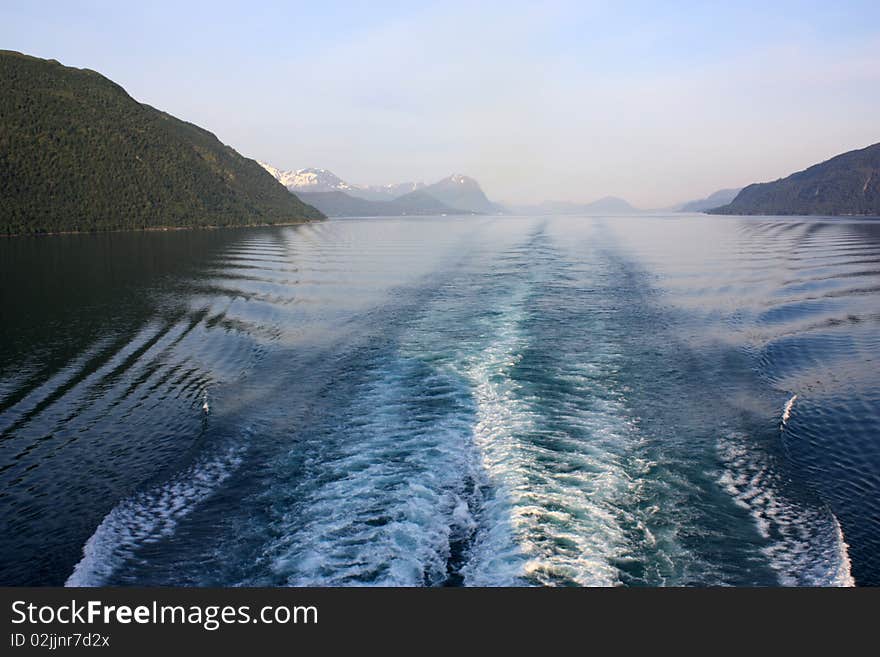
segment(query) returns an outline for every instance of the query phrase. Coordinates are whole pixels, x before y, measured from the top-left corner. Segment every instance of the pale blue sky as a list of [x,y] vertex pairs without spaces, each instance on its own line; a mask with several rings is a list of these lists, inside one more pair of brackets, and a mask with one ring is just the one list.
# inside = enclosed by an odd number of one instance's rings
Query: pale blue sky
[[432,181],[455,170],[476,177],[494,199],[519,202],[553,199],[589,200],[611,193],[645,207],[659,207],[728,187],[779,177],[835,154],[880,141],[880,2],[347,2],[27,2],[0,0],[0,46],[97,70],[124,86],[135,98],[210,129],[242,153],[283,168],[326,167],[354,183],[382,183],[413,179]]

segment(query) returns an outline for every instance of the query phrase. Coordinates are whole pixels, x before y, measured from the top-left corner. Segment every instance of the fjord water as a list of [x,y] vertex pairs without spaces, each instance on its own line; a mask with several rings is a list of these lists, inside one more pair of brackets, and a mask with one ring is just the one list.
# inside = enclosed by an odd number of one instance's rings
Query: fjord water
[[0,584],[333,585],[819,585],[880,584],[880,224],[864,219],[671,217],[493,217],[339,220],[294,227],[16,239],[0,241],[3,316],[0,333]]

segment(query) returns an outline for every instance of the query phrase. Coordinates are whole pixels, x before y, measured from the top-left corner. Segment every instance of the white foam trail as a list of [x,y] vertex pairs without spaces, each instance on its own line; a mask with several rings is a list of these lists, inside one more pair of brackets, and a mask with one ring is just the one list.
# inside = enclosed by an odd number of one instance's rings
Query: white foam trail
[[199,461],[167,483],[122,501],[107,514],[83,548],[83,556],[65,583],[69,587],[101,586],[117,571],[133,558],[140,546],[157,541],[172,535],[179,521],[191,513],[199,504],[207,499],[216,489],[241,464],[242,448],[231,448],[213,458]]
[[785,493],[785,483],[774,471],[771,460],[748,442],[743,435],[733,434],[719,441],[718,452],[724,466],[718,482],[733,498],[736,504],[749,512],[765,545],[762,550],[771,568],[777,573],[780,584],[787,586],[854,586],[848,549],[838,520],[828,509],[816,504],[807,504],[796,501]]
[[356,405],[330,435],[322,435],[300,486],[280,494],[289,496],[289,503],[272,494],[276,507],[297,509],[296,513],[286,513],[275,522],[280,537],[266,548],[274,572],[290,585],[330,585],[417,586],[444,583],[453,544],[472,531],[475,523],[470,510],[467,482],[473,479],[476,460],[469,446],[470,426],[460,404],[467,400],[467,392],[460,383],[439,371],[426,375],[419,362],[402,357],[379,363],[373,378],[358,391]]
[[839,567],[833,578],[837,586],[846,587],[854,587],[856,583],[851,571],[852,566],[849,551],[849,546],[845,539],[844,533],[837,517],[832,515],[834,520],[838,542],[839,549],[838,553],[839,561]]
[[786,425],[790,418],[793,407],[799,395],[795,394],[786,402],[783,411],[781,425],[783,427]]

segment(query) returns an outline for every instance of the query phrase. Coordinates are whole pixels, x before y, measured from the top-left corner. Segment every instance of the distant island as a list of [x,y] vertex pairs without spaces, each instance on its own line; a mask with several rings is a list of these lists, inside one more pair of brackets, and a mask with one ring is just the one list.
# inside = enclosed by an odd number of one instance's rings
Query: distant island
[[880,143],[862,149],[847,152],[784,178],[773,182],[753,184],[742,189],[730,203],[707,211],[712,214],[733,215],[785,215],[880,216]]
[[385,185],[357,185],[349,183],[327,169],[313,168],[294,170],[282,170],[264,162],[259,163],[290,191],[328,216],[339,217],[357,217],[460,214],[504,214],[508,211],[502,206],[489,200],[476,180],[461,174],[453,174],[435,183],[429,185],[422,182],[408,182]]
[[134,100],[120,86],[94,71],[63,66],[55,60],[45,60],[12,51],[0,51],[0,234],[25,234],[175,227],[231,226],[304,222],[324,218],[321,212],[295,198],[258,164],[220,142],[212,133]]

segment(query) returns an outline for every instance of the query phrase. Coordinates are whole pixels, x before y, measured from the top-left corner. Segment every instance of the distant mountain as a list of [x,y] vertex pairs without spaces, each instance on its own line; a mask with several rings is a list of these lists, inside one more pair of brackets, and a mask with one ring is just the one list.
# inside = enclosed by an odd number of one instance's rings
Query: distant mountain
[[680,212],[703,212],[732,202],[741,190],[741,188],[735,188],[731,189],[723,189],[717,191],[705,198],[691,201],[681,204],[676,210]]
[[468,211],[452,208],[441,202],[423,190],[417,190],[391,200],[369,200],[339,191],[317,192],[295,192],[302,201],[315,207],[328,216],[337,217],[356,217],[439,215],[451,215],[474,214]]
[[352,196],[369,200],[391,200],[406,194],[426,187],[425,183],[417,182],[408,182],[385,185],[362,186],[348,183],[332,172],[326,169],[316,168],[309,168],[294,170],[282,170],[264,162],[258,162],[291,192],[323,192],[340,191]]
[[[488,199],[476,180],[459,174],[454,174],[431,185],[420,182],[408,182],[385,185],[362,186],[350,184],[326,169],[303,169],[292,171],[280,170],[266,163],[259,163],[279,181],[303,200],[310,199],[320,206],[330,216],[393,216],[407,214],[494,214],[506,212],[504,208]],[[331,192],[343,192],[344,196],[336,195],[311,196]],[[369,203],[392,203],[389,205],[373,205]],[[369,201],[365,205],[356,200]]]
[[639,213],[640,211],[624,200],[617,197],[607,196],[588,204],[583,207],[583,211],[587,214],[598,214],[625,215]]
[[460,174],[454,174],[424,188],[426,192],[448,206],[482,214],[495,214],[505,212],[503,207],[490,201],[485,194],[476,180]]
[[243,157],[207,131],[132,99],[120,86],[92,70],[69,68],[55,61],[36,58],[11,51],[0,52],[0,233],[7,234],[301,222],[322,218],[322,214],[293,197],[254,161]]
[[404,182],[386,185],[357,186],[352,190],[348,192],[349,194],[370,200],[391,200],[412,192],[425,189],[426,184],[422,182]]
[[626,215],[637,214],[642,211],[635,208],[626,201],[620,198],[608,196],[589,203],[580,203],[564,201],[545,201],[536,205],[516,206],[512,209],[523,214],[590,215]]
[[746,187],[728,204],[709,211],[714,214],[819,215],[880,215],[880,143],[862,149],[848,152],[774,182],[753,184]]
[[349,193],[357,188],[347,183],[329,170],[317,168],[309,168],[294,170],[280,170],[267,163],[260,161],[259,164],[271,174],[290,191],[324,192],[333,191],[341,191]]

